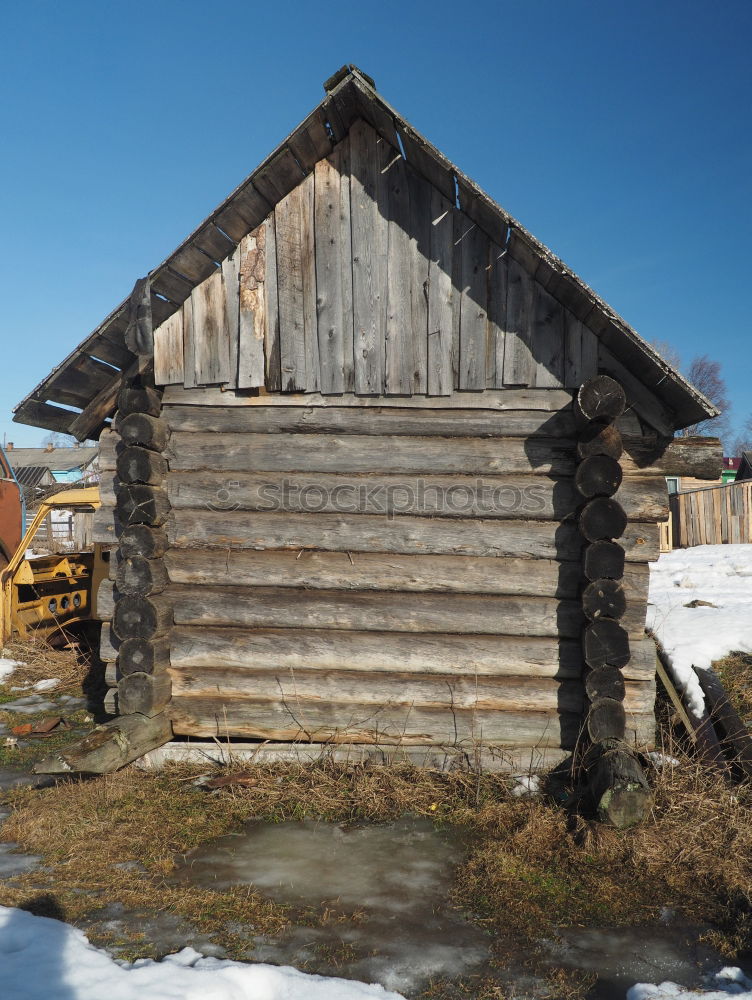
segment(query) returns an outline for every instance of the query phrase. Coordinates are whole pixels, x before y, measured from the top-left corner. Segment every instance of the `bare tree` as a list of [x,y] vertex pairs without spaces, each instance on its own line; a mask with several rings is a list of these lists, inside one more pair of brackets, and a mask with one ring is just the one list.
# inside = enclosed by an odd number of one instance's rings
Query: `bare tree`
[[733,457],[739,457],[745,452],[752,451],[752,415],[750,415],[742,426],[734,442],[733,449]]
[[720,362],[711,360],[706,354],[694,358],[686,372],[686,376],[689,382],[712,402],[721,412],[720,416],[701,421],[677,432],[678,436],[709,435],[716,436],[725,441],[729,440],[731,432],[728,412],[730,408],[725,381],[722,374]]
[[55,448],[61,448],[74,447],[77,439],[72,435],[66,434],[59,432],[51,432],[42,439],[42,445],[51,445]]

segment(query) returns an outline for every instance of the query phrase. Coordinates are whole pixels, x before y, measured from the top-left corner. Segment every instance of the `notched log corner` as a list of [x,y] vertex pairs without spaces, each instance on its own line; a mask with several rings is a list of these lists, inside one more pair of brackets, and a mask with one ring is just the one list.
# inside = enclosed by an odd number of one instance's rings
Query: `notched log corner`
[[172,727],[165,715],[160,714],[150,718],[139,714],[133,714],[115,719],[97,727],[82,740],[57,754],[34,765],[33,770],[35,774],[105,774],[119,769],[172,739]]
[[643,821],[647,815],[652,804],[652,794],[642,767],[634,753],[626,744],[617,740],[605,740],[591,747],[586,764],[588,787],[600,820],[618,829],[627,829]]

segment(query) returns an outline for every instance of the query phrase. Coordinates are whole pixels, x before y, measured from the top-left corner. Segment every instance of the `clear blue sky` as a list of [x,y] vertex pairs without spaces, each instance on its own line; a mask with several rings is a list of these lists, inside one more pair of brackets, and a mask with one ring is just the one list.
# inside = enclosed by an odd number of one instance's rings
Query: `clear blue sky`
[[669,341],[686,361],[703,352],[722,362],[737,426],[752,412],[749,287],[752,216],[752,1],[675,0],[529,0],[453,3],[437,2],[209,3],[192,0],[70,0],[60,3],[26,0],[21,4],[4,3],[0,19],[0,205],[3,213],[0,246],[0,434],[20,445],[36,445],[46,432],[11,423],[11,410],[130,290],[134,281],[162,260],[323,97],[322,82],[342,64],[353,61],[373,76],[384,97],[590,284],[647,339]]

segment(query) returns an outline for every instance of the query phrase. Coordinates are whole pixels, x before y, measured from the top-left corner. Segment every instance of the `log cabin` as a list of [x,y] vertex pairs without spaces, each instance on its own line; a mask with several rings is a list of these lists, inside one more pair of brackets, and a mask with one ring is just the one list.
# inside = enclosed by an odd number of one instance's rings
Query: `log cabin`
[[512,770],[553,767],[584,740],[650,747],[654,737],[655,649],[644,633],[650,561],[658,557],[658,524],[668,516],[667,473],[717,478],[722,451],[712,439],[673,440],[675,431],[717,414],[715,408],[574,274],[393,109],[361,70],[347,65],[324,84],[325,97],[297,129],[18,406],[15,420],[101,442],[101,502],[96,538],[112,547],[111,581],[98,596],[111,711],[122,737],[101,768],[112,767],[172,738],[256,741],[282,755],[302,744],[361,754],[401,752],[430,761],[481,758]]

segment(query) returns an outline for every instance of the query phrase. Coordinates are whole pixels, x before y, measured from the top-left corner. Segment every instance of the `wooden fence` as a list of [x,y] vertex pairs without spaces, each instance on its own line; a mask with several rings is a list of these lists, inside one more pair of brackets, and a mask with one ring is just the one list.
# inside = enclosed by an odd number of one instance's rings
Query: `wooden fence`
[[671,547],[689,547],[703,544],[752,543],[752,480],[715,486],[670,495],[670,516],[665,542],[670,534]]

